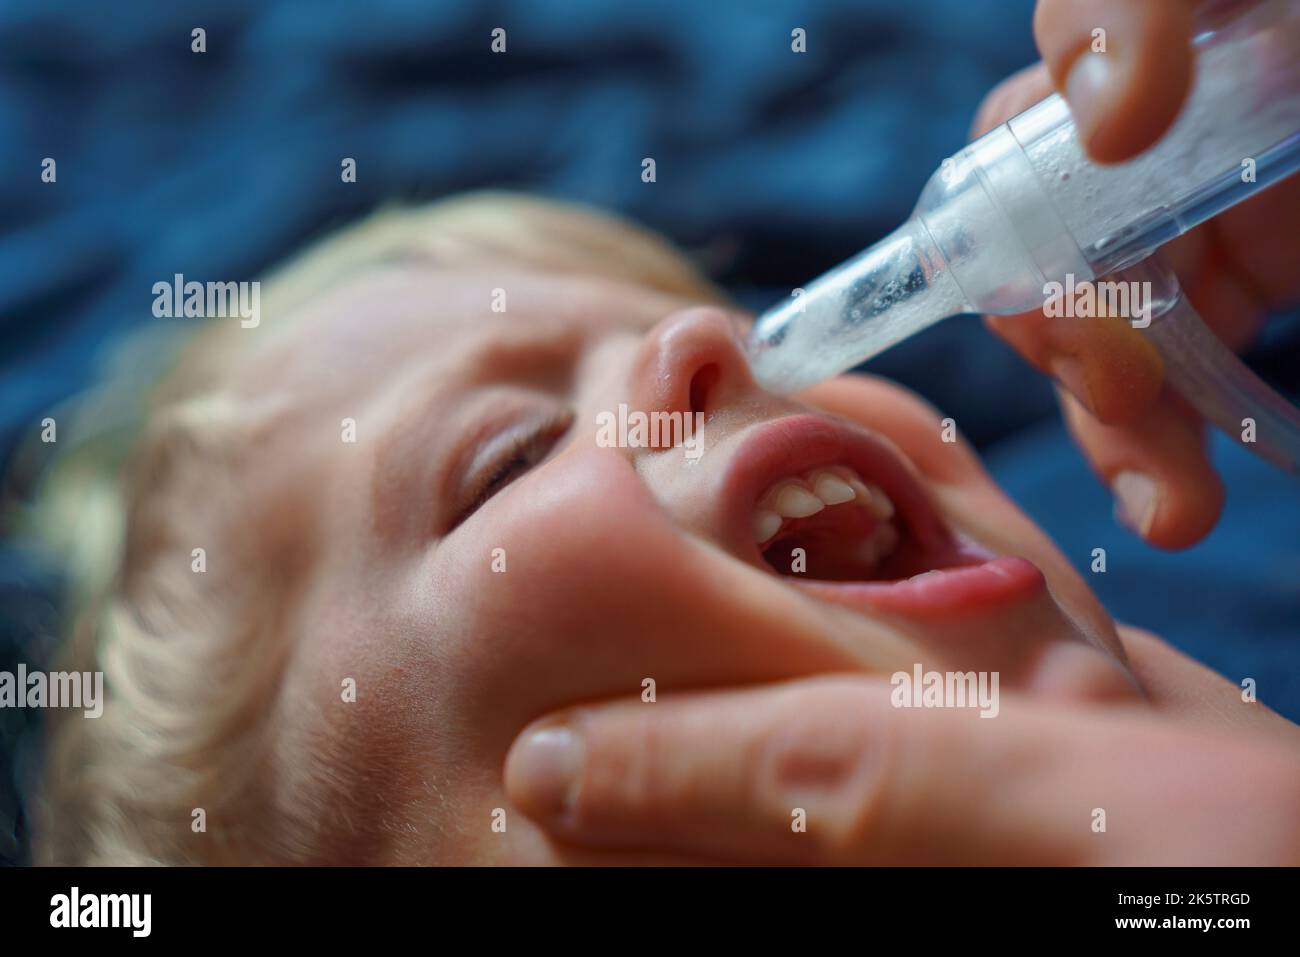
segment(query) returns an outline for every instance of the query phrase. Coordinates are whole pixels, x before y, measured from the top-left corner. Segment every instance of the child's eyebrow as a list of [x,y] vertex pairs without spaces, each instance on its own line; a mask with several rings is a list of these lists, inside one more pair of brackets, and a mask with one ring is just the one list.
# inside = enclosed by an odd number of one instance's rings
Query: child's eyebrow
[[468,380],[471,384],[510,383],[534,385],[558,391],[569,386],[587,336],[583,330],[570,325],[546,325],[529,331],[522,340],[514,334],[494,337],[467,357],[463,366]]

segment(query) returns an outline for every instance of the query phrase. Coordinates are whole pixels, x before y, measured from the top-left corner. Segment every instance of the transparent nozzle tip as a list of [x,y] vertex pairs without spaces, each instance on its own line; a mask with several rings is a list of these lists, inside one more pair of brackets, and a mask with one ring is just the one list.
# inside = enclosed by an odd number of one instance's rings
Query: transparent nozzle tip
[[803,288],[793,290],[790,298],[758,316],[748,344],[748,355],[756,381],[769,391],[788,392],[811,386],[850,369],[928,325],[962,311],[962,296],[925,235],[925,227],[914,218],[874,245]]

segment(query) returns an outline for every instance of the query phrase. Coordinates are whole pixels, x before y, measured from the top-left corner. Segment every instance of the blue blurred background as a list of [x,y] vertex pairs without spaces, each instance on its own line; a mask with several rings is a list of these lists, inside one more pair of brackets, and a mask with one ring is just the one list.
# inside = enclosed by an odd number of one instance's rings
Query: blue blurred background
[[[393,0],[234,0],[104,3],[100,0],[6,0],[0,17],[0,456],[31,436],[54,404],[84,388],[104,343],[150,318],[151,284],[174,275],[255,277],[286,254],[388,201],[421,202],[475,187],[511,187],[594,204],[635,218],[675,239],[744,304],[758,309],[885,234],[904,218],[933,168],[963,143],[981,97],[1005,76],[1034,60],[1030,0],[741,0],[547,0],[432,2]],[[1092,548],[1107,548],[1108,571],[1090,580],[1116,616],[1152,628],[1233,679],[1254,677],[1265,702],[1300,719],[1300,486],[1221,440],[1215,450],[1231,490],[1223,524],[1206,543],[1179,555],[1157,554],[1111,522],[1110,500],[1063,434],[1048,385],[970,318],[946,322],[874,361],[870,368],[914,387],[947,412],[982,449],[993,472],[1086,574]],[[9,539],[0,541],[0,670],[41,666],[58,628],[57,575]],[[3,710],[0,720],[0,861],[22,860],[25,826],[19,795],[35,761],[34,714]],[[1274,382],[1295,392],[1300,379],[1300,323],[1280,320],[1251,358]],[[340,182],[340,159],[357,159],[357,183]],[[508,31],[505,56],[488,50],[495,27]],[[58,160],[56,185],[39,179],[45,156]],[[641,158],[656,158],[657,183],[641,182]],[[791,29],[807,31],[807,53],[791,53]],[[194,27],[207,31],[207,53],[190,52]],[[10,480],[10,500],[27,491]]]

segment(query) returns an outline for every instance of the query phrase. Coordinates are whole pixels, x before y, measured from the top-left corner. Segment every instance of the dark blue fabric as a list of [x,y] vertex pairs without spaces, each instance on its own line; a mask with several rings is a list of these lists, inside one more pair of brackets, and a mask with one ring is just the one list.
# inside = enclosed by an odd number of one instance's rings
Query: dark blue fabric
[[[788,289],[887,231],[903,218],[935,164],[962,143],[979,97],[999,78],[1032,58],[1028,0],[1004,3],[760,2],[377,2],[298,0],[147,4],[13,0],[0,6],[0,139],[5,167],[0,192],[5,224],[0,257],[0,431],[30,428],[34,415],[84,382],[97,347],[115,332],[148,318],[152,283],[174,274],[247,278],[307,240],[392,198],[427,199],[470,187],[515,186],[623,211],[704,252],[724,280],[744,289]],[[338,165],[345,155],[358,160],[358,183],[341,184]],[[508,54],[492,55],[488,40],[495,25],[507,29]],[[58,161],[58,184],[40,183],[40,161],[48,155]],[[789,31],[798,25],[808,32],[808,53],[791,53]],[[208,53],[190,53],[192,27],[207,29]],[[656,158],[658,182],[641,183],[641,159]]]
[[[962,144],[981,97],[1001,78],[1033,60],[1030,0],[825,0],[670,0],[401,2],[397,0],[230,0],[106,3],[101,0],[5,0],[0,11],[0,452],[35,429],[54,403],[85,385],[101,345],[150,317],[153,283],[179,272],[198,278],[249,279],[305,242],[390,200],[423,201],[475,186],[516,187],[625,212],[684,244],[744,303],[759,308],[883,235],[904,218],[934,166]],[[1117,614],[1157,631],[1232,676],[1257,676],[1263,697],[1298,718],[1297,486],[1230,448],[1223,449],[1232,498],[1223,526],[1207,544],[1179,556],[1158,555],[1112,526],[1107,498],[1059,431],[1048,386],[970,319],[943,323],[881,357],[871,368],[923,391],[988,452],[996,475],[1082,566],[1093,544],[1107,545],[1110,570],[1095,585]],[[47,632],[49,580],[11,547],[0,551],[0,669],[41,657],[32,637]],[[1295,334],[1269,351],[1275,374],[1296,376]],[[358,183],[340,182],[341,158],[357,159]],[[488,50],[494,27],[507,29],[507,55]],[[58,184],[40,182],[41,160],[57,159]],[[193,27],[206,28],[208,53],[189,51]],[[807,30],[807,54],[791,53],[790,31]],[[645,156],[657,160],[657,183],[639,179]]]

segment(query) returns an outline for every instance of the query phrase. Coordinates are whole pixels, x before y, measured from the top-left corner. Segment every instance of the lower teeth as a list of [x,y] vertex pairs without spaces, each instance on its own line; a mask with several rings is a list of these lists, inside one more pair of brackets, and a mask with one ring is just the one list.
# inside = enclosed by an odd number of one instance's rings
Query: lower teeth
[[875,528],[867,538],[858,548],[858,557],[864,564],[872,566],[878,565],[882,560],[892,554],[899,541],[899,533],[892,523],[885,522]]

